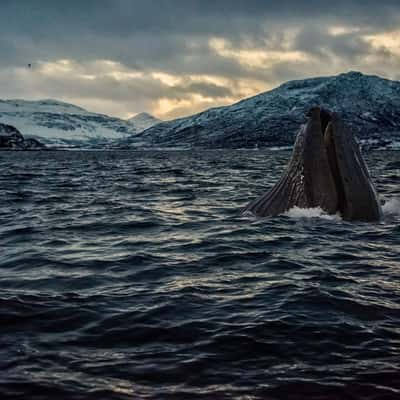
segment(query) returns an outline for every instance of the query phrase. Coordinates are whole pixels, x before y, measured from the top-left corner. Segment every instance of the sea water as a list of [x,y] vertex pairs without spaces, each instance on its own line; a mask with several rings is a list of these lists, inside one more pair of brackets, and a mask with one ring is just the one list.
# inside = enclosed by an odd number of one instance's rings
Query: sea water
[[279,178],[290,156],[290,151],[207,151],[1,152],[0,157],[0,398],[134,399],[139,398],[181,399],[400,398],[400,152],[373,152],[366,159],[383,202],[385,215],[382,221],[371,223],[345,222],[338,215],[328,216],[319,209],[293,209],[280,217],[261,219],[239,213],[245,204],[271,187]]

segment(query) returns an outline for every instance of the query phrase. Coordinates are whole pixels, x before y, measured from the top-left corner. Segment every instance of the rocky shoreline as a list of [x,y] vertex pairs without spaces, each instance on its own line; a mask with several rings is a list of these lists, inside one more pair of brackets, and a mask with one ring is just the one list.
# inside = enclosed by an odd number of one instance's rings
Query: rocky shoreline
[[11,125],[4,124],[0,123],[0,150],[2,151],[6,150],[17,151],[26,150],[24,151],[41,150],[46,150],[47,148],[45,145],[36,139],[32,138],[26,138],[20,133],[18,129]]

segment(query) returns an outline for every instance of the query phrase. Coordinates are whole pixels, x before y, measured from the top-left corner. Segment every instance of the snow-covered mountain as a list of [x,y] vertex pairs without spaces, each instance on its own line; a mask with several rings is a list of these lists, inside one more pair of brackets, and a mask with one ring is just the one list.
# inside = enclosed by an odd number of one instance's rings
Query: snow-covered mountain
[[[312,106],[319,105],[340,113],[361,141],[382,145],[400,142],[400,82],[362,74],[358,72],[348,72],[336,76],[315,78],[288,82],[275,89],[241,101],[230,106],[214,108],[192,116],[158,124],[142,132],[139,139],[153,146],[197,146],[209,148],[226,147],[283,146],[292,144],[299,125],[305,121],[304,113]],[[130,143],[135,146],[135,138]]]
[[137,132],[141,132],[163,121],[145,112],[142,112],[128,119],[127,121],[131,123],[135,128]]
[[73,145],[84,146],[103,145],[112,141],[134,135],[138,133],[135,127],[127,121],[117,118],[101,114],[93,113],[77,106],[59,101],[53,100],[28,101],[24,100],[0,100],[0,123],[12,125],[18,129],[24,136],[37,138],[46,144],[55,145]]

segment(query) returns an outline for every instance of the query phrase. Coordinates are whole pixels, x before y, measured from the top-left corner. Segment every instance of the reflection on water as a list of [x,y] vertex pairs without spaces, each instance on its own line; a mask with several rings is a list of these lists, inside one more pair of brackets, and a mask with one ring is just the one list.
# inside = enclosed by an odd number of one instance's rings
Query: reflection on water
[[89,398],[126,399],[137,398],[244,399],[397,398],[400,394],[400,323],[399,288],[400,152],[372,153],[366,157],[381,196],[386,200],[384,220],[376,223],[349,223],[336,216],[327,216],[320,210],[293,210],[277,218],[260,220],[240,213],[241,207],[276,183],[291,153],[285,152],[249,151],[161,152],[72,152],[0,153],[0,255],[0,392],[2,398]]

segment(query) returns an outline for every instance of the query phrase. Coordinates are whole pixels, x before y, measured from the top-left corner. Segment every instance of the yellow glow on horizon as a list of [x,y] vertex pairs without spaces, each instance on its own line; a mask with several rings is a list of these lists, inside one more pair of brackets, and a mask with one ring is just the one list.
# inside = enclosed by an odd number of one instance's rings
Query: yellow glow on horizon
[[[40,78],[43,82],[50,78],[66,81],[73,80],[83,85],[87,83],[91,85],[97,85],[97,80],[101,84],[101,79],[111,79],[128,85],[132,83],[135,88],[135,82],[145,81],[151,84],[160,86],[160,96],[148,100],[146,107],[137,112],[147,111],[161,119],[171,119],[194,114],[205,110],[211,107],[217,107],[232,104],[246,97],[252,96],[272,87],[269,83],[261,80],[246,78],[238,79],[215,74],[176,74],[159,70],[139,71],[116,61],[99,59],[83,63],[73,59],[59,59],[52,61],[38,61],[35,70],[30,72],[22,67],[19,76],[26,80],[35,72],[36,79]],[[122,104],[122,109],[118,112],[118,104],[111,99],[85,98],[85,102],[78,98],[63,98],[64,101],[69,101],[92,111],[99,112],[126,118],[136,114],[134,106],[131,112],[127,106]],[[221,91],[221,94],[207,94],[206,85],[214,85],[221,88],[229,88],[229,91]],[[165,93],[165,87],[171,88],[171,92]],[[251,55],[256,56],[257,52]]]
[[100,77],[111,77],[118,81],[145,77],[144,73],[139,71],[133,70],[128,68],[121,63],[109,60],[97,60],[85,63],[80,63],[74,60],[66,59],[59,59],[59,60],[48,62],[39,61],[38,71],[44,75],[51,76],[58,76],[67,75],[88,80],[94,80]]
[[151,111],[152,114],[159,118],[164,119],[178,118],[184,115],[190,115],[202,111],[211,107],[215,107],[233,103],[239,99],[233,98],[227,98],[218,101],[214,98],[208,97],[195,93],[193,94],[189,94],[187,98],[181,99],[164,97],[156,101]]
[[354,33],[359,31],[361,29],[356,27],[338,26],[333,26],[328,28],[328,33],[334,36],[339,36]]
[[44,74],[52,75],[63,74],[71,72],[76,67],[76,63],[71,60],[65,59],[61,59],[53,62],[39,62],[39,70]]
[[96,76],[91,74],[82,74],[81,77],[82,79],[91,80],[95,80],[96,78]]
[[231,83],[229,79],[221,76],[213,75],[200,74],[176,75],[169,73],[165,73],[160,71],[150,73],[150,77],[159,80],[164,84],[171,87],[175,87],[180,85],[184,85],[192,83],[206,83],[213,84],[217,86],[225,86]]
[[170,113],[175,109],[185,108],[189,107],[193,103],[188,99],[172,99],[164,97],[157,100],[157,101],[155,106],[153,110],[153,113],[160,116],[167,115]]
[[130,80],[130,79],[143,78],[144,76],[145,75],[141,72],[136,72],[138,71],[133,72],[123,71],[114,71],[106,74],[105,75],[109,77],[111,77],[119,81]]
[[172,87],[176,86],[182,82],[182,78],[175,75],[170,74],[162,72],[154,72],[150,74],[153,79],[155,79],[160,80],[162,83],[168,86]]
[[262,67],[269,66],[276,63],[283,62],[307,61],[308,57],[304,52],[289,50],[282,51],[257,49],[246,50],[240,49],[234,49],[227,40],[220,38],[214,38],[209,41],[210,47],[217,52],[217,54],[223,57],[230,58],[237,60],[240,64],[251,67]]
[[364,37],[373,47],[378,49],[382,48],[386,50],[395,55],[400,56],[400,30],[395,30],[397,31],[386,32],[374,35],[369,35]]

